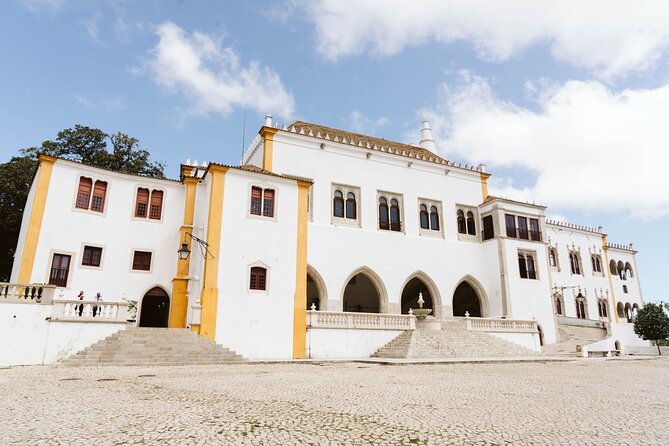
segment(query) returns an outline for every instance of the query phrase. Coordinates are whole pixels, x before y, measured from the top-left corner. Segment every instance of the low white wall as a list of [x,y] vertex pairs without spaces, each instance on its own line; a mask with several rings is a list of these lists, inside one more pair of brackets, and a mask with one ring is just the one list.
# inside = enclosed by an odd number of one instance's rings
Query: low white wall
[[51,322],[44,352],[44,364],[52,363],[76,353],[117,332],[126,328],[126,323],[98,323],[76,322]]
[[346,329],[312,328],[307,329],[307,353],[309,358],[316,359],[343,359],[368,358],[379,349],[403,332],[403,330]]
[[74,322],[63,322],[46,320],[52,316],[53,310],[53,305],[22,304],[2,303],[0,307],[0,366],[34,365],[52,363],[77,352],[126,327],[126,323]]
[[[634,332],[633,323],[610,323],[610,336],[594,343],[583,346],[582,351],[582,356],[587,356],[588,352],[599,351],[611,351],[615,350],[615,342],[620,341],[621,355],[632,354],[641,354],[650,346],[650,342],[644,340],[638,337]],[[657,352],[656,346],[652,348]]]
[[52,305],[21,304],[4,303],[0,305],[0,366],[42,364],[48,332],[50,323],[45,319],[52,314]]
[[532,350],[536,352],[541,352],[540,342],[538,333],[525,333],[503,332],[486,332],[486,333],[527,348]]

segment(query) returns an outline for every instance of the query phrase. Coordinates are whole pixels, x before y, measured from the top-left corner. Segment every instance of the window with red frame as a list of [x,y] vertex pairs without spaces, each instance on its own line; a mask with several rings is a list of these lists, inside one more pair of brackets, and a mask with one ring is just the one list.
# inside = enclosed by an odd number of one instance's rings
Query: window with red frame
[[266,275],[267,269],[260,267],[252,267],[250,274],[250,281],[249,288],[252,290],[266,290]]

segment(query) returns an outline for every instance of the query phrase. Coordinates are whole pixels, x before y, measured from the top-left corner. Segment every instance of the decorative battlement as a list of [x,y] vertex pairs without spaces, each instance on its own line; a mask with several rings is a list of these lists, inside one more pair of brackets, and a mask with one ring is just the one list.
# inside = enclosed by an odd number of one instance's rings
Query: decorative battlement
[[628,245],[619,244],[615,243],[608,243],[607,241],[606,245],[606,249],[611,248],[630,252],[635,253],[639,251],[635,250],[633,244],[631,243]]
[[603,234],[603,227],[599,226],[598,228],[594,228],[586,226],[574,224],[572,223],[555,220],[546,219],[546,224],[549,225],[578,230],[586,232],[589,232],[597,234]]

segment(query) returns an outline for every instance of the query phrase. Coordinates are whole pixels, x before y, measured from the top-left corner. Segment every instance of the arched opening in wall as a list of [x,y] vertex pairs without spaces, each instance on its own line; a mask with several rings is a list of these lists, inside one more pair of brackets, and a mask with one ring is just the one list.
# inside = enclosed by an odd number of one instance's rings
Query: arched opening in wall
[[453,296],[453,317],[464,316],[467,314],[471,317],[482,317],[481,299],[475,288],[467,281],[462,281],[457,287]]
[[544,336],[543,331],[540,325],[537,324],[537,326],[539,337],[540,346],[544,346]]
[[321,310],[320,305],[320,300],[319,295],[318,288],[312,276],[307,272],[307,307],[306,305],[307,310],[315,309],[316,310]]
[[361,272],[354,275],[348,282],[345,288],[343,298],[343,312],[349,312],[379,313],[381,300],[380,293],[372,280],[365,273]]
[[628,262],[626,262],[625,265],[625,272],[628,278],[633,278],[634,276],[631,264]]
[[634,321],[636,318],[638,314],[639,307],[636,303],[632,305],[632,320]]
[[617,275],[618,273],[618,272],[615,259],[611,259],[609,263],[609,267],[611,275]]
[[625,316],[627,320],[627,322],[632,322],[632,308],[630,304],[628,303],[626,303],[624,308],[625,314]]
[[164,328],[168,327],[170,303],[169,297],[165,291],[159,287],[154,287],[143,296],[140,307],[139,327],[160,327]]
[[617,313],[618,318],[623,318],[625,317],[624,310],[624,306],[622,302],[618,302],[616,307]]
[[614,347],[619,353],[621,349],[621,346],[620,341],[616,340],[614,344]]
[[618,261],[617,266],[618,275],[620,279],[625,280],[626,280],[626,273],[624,269],[624,265],[622,261]]
[[428,308],[433,310],[433,316],[434,314],[434,303],[432,295],[427,285],[419,277],[414,277],[406,283],[403,289],[401,297],[401,310],[402,314],[408,314],[410,308],[415,309],[419,308],[418,302],[419,296],[421,292],[424,300],[423,308]]

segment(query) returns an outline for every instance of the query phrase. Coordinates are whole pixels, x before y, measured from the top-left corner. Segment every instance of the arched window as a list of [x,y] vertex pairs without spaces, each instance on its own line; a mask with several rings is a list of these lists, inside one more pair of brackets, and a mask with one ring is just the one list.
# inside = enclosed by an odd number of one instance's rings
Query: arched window
[[137,193],[136,202],[135,217],[146,218],[148,213],[148,209],[149,199],[150,194],[149,189],[143,188],[138,188]]
[[586,319],[585,302],[585,298],[582,294],[578,293],[580,294],[577,296],[575,301],[576,305],[576,310],[577,318],[584,319]]
[[103,212],[106,194],[107,186],[107,182],[101,181],[96,181],[94,186],[90,209],[99,212]]
[[89,209],[90,198],[92,189],[92,179],[83,177],[81,177],[79,183],[75,207],[82,209]]
[[470,235],[476,235],[476,227],[473,213],[471,212],[467,212],[467,233]]
[[467,233],[465,216],[464,217],[464,213],[462,210],[458,210],[457,213],[457,219],[458,233],[462,234],[466,234]]
[[385,197],[381,196],[379,199],[379,229],[386,230],[390,230],[389,219],[389,212],[387,200]]
[[343,193],[339,190],[335,190],[334,194],[333,205],[333,216],[343,218],[344,216],[344,204]]
[[351,192],[348,192],[346,202],[346,218],[351,219],[357,219],[357,207],[355,194]]
[[602,304],[602,311],[603,317],[608,318],[608,313],[606,300],[605,302],[603,299]]
[[618,275],[622,280],[626,280],[626,273],[624,267],[624,263],[623,265],[622,261],[618,261],[617,265]]
[[626,261],[625,266],[625,270],[627,277],[632,278],[634,277],[632,267],[630,263]]
[[419,212],[420,228],[425,229],[429,229],[430,227],[429,216],[427,208],[427,206],[423,204],[421,204],[419,208]]
[[580,275],[581,273],[580,262],[578,254],[574,252],[570,252],[569,256],[570,258],[571,273]]
[[432,230],[438,231],[440,230],[439,217],[438,210],[436,206],[431,206],[430,211],[430,226]]
[[149,218],[159,220],[162,214],[163,193],[162,191],[154,190],[151,194],[151,198],[149,214]]
[[400,210],[399,203],[397,199],[391,199],[390,206],[390,229],[393,231],[400,231],[401,229],[400,214]]
[[266,276],[267,270],[262,267],[252,267],[250,273],[250,278],[249,289],[254,290],[266,290]]
[[527,270],[527,275],[529,279],[536,279],[536,274],[535,263],[533,257],[534,256],[528,255],[526,256]]
[[557,257],[556,252],[554,248],[549,248],[549,263],[551,267],[557,267]]
[[556,309],[556,313],[559,315],[563,315],[563,311],[561,299],[559,296],[556,296],[555,301]]
[[610,274],[613,275],[617,275],[618,273],[616,263],[614,259],[611,259],[609,264]]
[[623,318],[624,316],[624,306],[622,302],[618,302],[617,305],[616,310],[617,308],[617,315],[619,318]]
[[528,278],[528,270],[525,258],[525,256],[519,253],[518,257],[518,261],[520,276],[522,278]]

